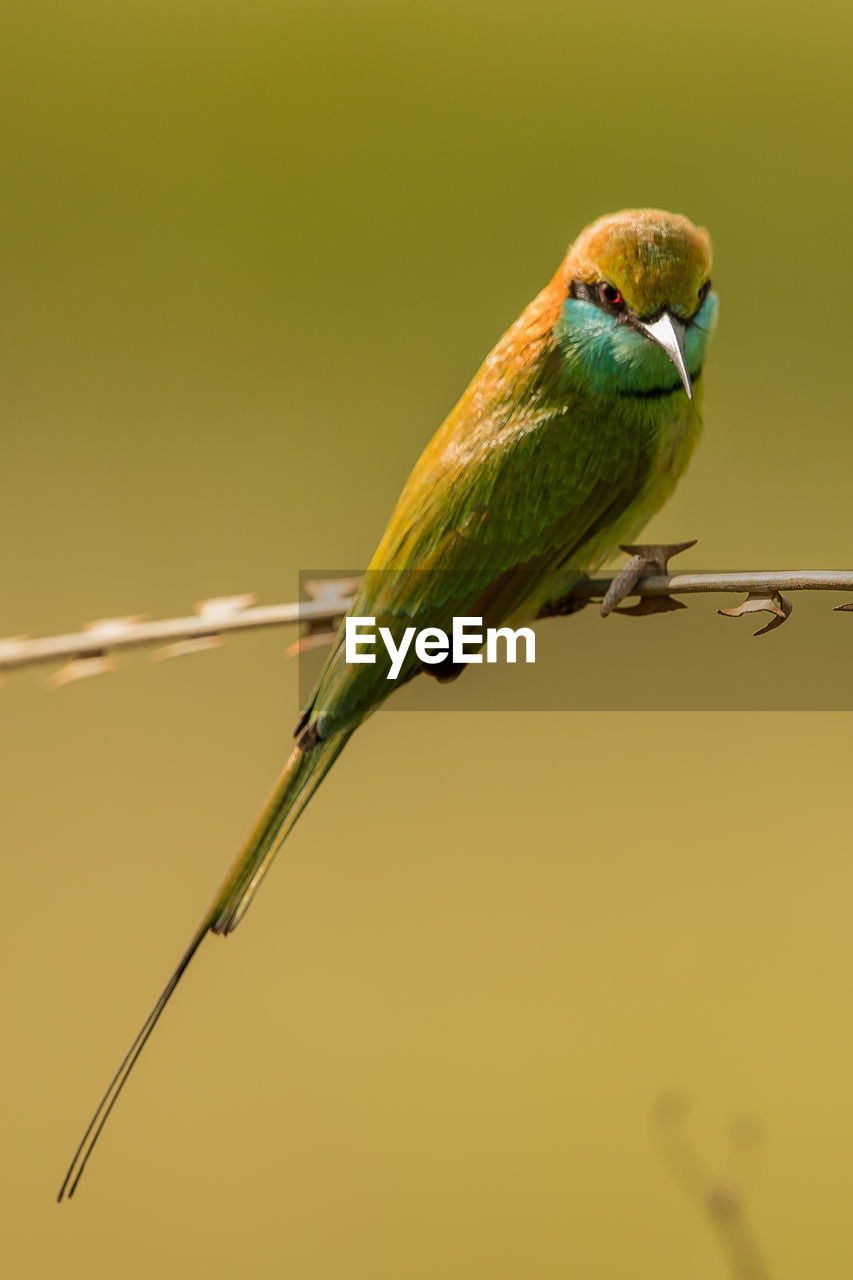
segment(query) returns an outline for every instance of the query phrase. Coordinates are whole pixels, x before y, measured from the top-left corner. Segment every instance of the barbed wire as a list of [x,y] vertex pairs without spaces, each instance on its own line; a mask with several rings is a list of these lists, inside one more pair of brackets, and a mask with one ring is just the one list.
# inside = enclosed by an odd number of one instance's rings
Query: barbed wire
[[760,1129],[754,1119],[741,1118],[729,1127],[728,1168],[723,1176],[711,1169],[690,1137],[686,1123],[688,1111],[685,1099],[669,1093],[658,1100],[652,1115],[655,1134],[663,1161],[676,1181],[708,1219],[716,1235],[735,1280],[769,1280],[769,1272],[745,1210],[745,1192],[760,1144]]
[[[288,657],[331,641],[351,604],[359,579],[334,578],[304,583],[308,601],[259,606],[254,595],[221,596],[198,603],[192,615],[150,621],[139,615],[101,619],[86,624],[77,632],[38,638],[20,636],[0,640],[0,675],[19,669],[62,663],[46,682],[52,689],[115,669],[120,652],[152,648],[154,660],[172,659],[220,646],[229,634],[296,625],[302,625],[304,632],[287,650]],[[598,599],[603,617],[613,612],[637,617],[686,607],[676,596],[713,593],[746,593],[746,599],[736,607],[716,611],[731,618],[766,611],[772,618],[754,634],[761,635],[781,625],[790,616],[792,604],[782,592],[823,591],[853,593],[853,571],[817,570],[687,573],[669,574],[667,560],[695,543],[676,544],[648,544],[624,547],[630,558],[619,572],[586,577],[540,610],[539,618],[561,616],[575,612]],[[853,602],[836,606],[836,611],[853,611]],[[629,596],[639,600],[629,607],[620,603]]]

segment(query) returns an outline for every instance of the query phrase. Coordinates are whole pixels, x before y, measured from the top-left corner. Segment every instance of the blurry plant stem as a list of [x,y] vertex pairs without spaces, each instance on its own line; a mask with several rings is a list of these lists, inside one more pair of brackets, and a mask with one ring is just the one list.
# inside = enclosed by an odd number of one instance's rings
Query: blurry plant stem
[[[45,638],[18,637],[0,641],[0,672],[59,662],[68,664],[49,679],[53,686],[112,670],[119,651],[154,647],[156,659],[175,657],[219,646],[227,634],[307,623],[307,632],[288,650],[289,655],[330,642],[352,601],[358,579],[328,579],[306,584],[311,600],[258,607],[253,596],[229,596],[201,602],[193,615],[149,622],[138,616],[106,619],[86,624],[82,631]],[[603,601],[602,612],[613,611],[637,615],[685,607],[674,596],[708,593],[747,593],[748,599],[728,613],[733,616],[762,610],[776,615],[761,632],[781,624],[790,612],[790,603],[780,594],[784,591],[837,591],[853,593],[853,571],[762,571],[746,573],[669,573],[655,571],[653,561],[634,555],[626,568],[617,573],[585,578],[541,610],[540,618],[560,616],[578,611],[595,600]],[[635,595],[639,602],[629,608],[617,608],[620,599]],[[853,611],[853,603],[837,606],[838,611]]]
[[655,1128],[664,1161],[675,1179],[710,1220],[735,1280],[770,1280],[769,1274],[745,1215],[742,1186],[746,1164],[756,1147],[757,1131],[754,1125],[746,1123],[733,1127],[730,1136],[730,1155],[734,1166],[729,1177],[724,1179],[714,1174],[706,1164],[685,1131],[686,1108],[678,1098],[668,1097],[661,1100],[654,1112]]

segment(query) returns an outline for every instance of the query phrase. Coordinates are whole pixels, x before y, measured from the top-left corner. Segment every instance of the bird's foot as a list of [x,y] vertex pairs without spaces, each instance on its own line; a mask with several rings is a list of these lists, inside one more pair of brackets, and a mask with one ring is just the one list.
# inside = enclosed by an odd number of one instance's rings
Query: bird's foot
[[685,608],[685,604],[669,595],[644,596],[633,606],[620,608],[621,601],[632,593],[643,578],[668,574],[668,561],[672,556],[690,548],[696,544],[696,539],[676,544],[648,544],[624,545],[619,548],[631,557],[613,579],[600,605],[601,616],[606,617],[613,611],[629,616],[639,616]]

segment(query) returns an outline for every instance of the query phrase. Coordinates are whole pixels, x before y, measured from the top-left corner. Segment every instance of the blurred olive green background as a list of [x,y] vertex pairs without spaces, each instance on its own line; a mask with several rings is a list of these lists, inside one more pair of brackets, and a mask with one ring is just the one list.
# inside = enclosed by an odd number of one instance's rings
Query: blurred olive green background
[[[847,714],[385,714],[367,724],[333,773],[235,939],[207,944],[141,1063],[74,1203],[58,1210],[52,1199],[88,1116],[219,880],[285,755],[296,707],[296,670],[282,659],[289,634],[267,633],[170,665],[128,657],[114,676],[48,693],[39,674],[11,677],[2,693],[3,1015],[0,1221],[5,1259],[15,1277],[292,1276],[300,1280],[566,1277],[714,1280],[727,1272],[710,1230],[661,1166],[648,1126],[653,1100],[673,1086],[694,1100],[697,1141],[722,1166],[730,1116],[757,1115],[767,1136],[748,1206],[775,1276],[849,1276],[853,1261],[848,1219],[853,1157],[853,876],[848,825],[852,722]],[[681,210],[712,229],[722,319],[709,366],[705,440],[676,498],[648,530],[654,538],[700,537],[699,567],[848,567],[853,561],[850,503],[850,6],[634,3],[374,3],[31,3],[0,18],[2,214],[2,634],[52,633],[104,615],[181,613],[206,596],[256,590],[265,602],[294,598],[300,568],[366,563],[411,463],[495,339],[552,272],[571,237],[595,215],[631,204]],[[708,664],[721,645],[762,646],[790,686],[853,643],[852,625],[824,602],[763,641],[707,610],[693,637]],[[645,625],[676,652],[678,618],[602,625],[614,663],[629,667]],[[560,633],[572,664],[572,619]]]

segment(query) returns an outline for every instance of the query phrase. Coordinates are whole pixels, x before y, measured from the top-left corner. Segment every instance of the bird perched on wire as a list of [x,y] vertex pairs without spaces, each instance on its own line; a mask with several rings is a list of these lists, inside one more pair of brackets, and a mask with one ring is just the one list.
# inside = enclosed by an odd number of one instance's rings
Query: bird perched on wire
[[[582,231],[555,274],[496,345],[416,463],[353,602],[351,615],[372,618],[396,637],[406,626],[445,628],[458,616],[478,617],[494,627],[535,619],[547,602],[567,593],[578,570],[596,568],[636,534],[671,494],[693,451],[701,428],[702,370],[718,307],[710,282],[711,250],[708,233],[680,215],[645,208],[603,217]],[[399,684],[425,669],[416,652],[409,652],[397,679],[390,682],[384,663],[347,663],[342,629],[296,728],[296,744],[276,786],[172,976],[114,1077],[78,1148],[58,1196],[72,1195],[121,1089],[184,972],[208,933],[227,935],[237,927],[278,849],[354,731]],[[428,670],[442,678],[453,678],[459,670],[449,660]]]

